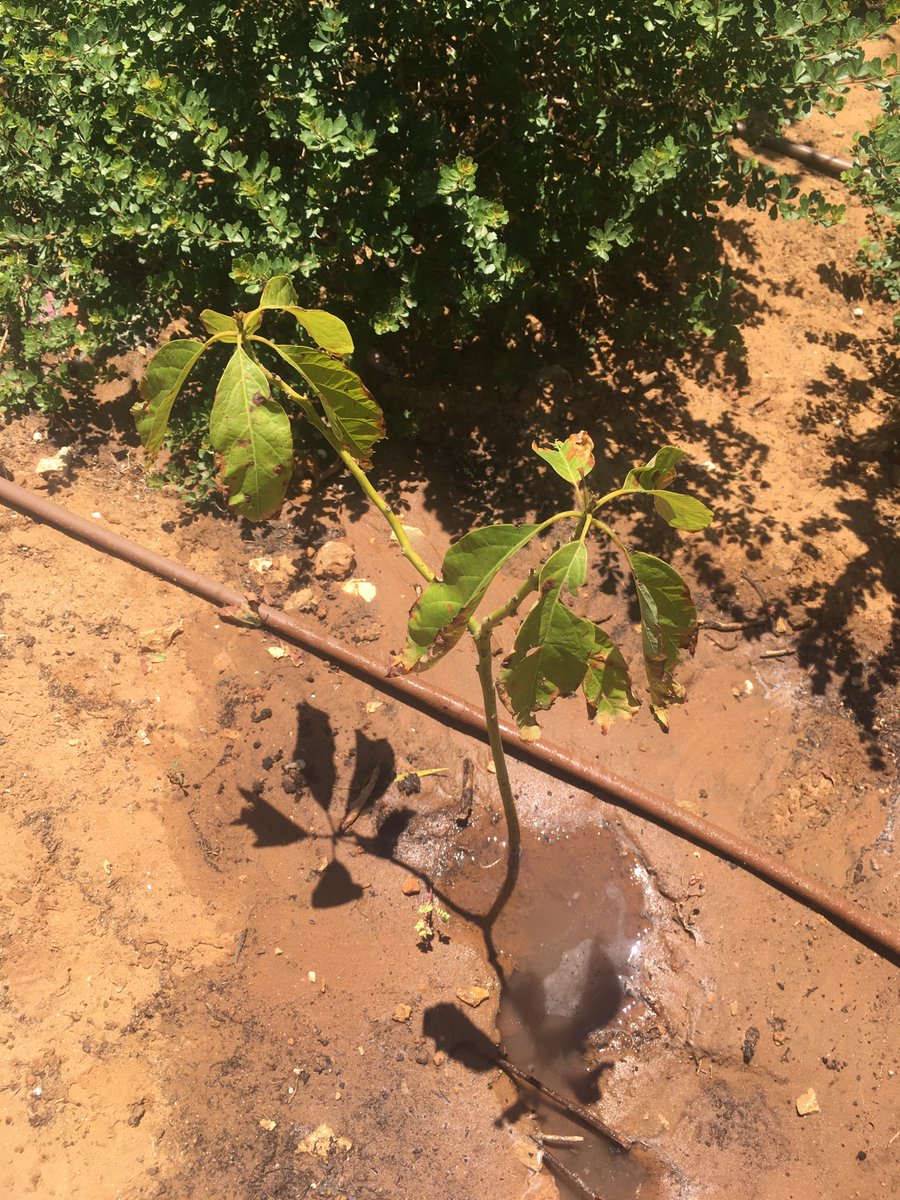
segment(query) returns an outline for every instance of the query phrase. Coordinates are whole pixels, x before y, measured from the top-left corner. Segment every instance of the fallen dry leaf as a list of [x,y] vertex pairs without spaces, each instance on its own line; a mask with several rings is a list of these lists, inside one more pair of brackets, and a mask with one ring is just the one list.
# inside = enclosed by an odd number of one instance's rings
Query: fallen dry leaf
[[275,659],[280,659],[286,656],[287,652],[283,646],[269,646],[267,649],[268,654]]
[[160,653],[170,646],[173,641],[184,629],[183,620],[179,619],[171,624],[145,630],[140,633],[140,650],[151,653]]
[[352,802],[340,824],[339,829],[342,833],[350,828],[356,821],[369,802],[374,792],[381,773],[381,766],[375,766],[360,790],[354,802]]
[[259,1119],[259,1127],[267,1131],[271,1131],[275,1130],[277,1124],[275,1121],[268,1119]]

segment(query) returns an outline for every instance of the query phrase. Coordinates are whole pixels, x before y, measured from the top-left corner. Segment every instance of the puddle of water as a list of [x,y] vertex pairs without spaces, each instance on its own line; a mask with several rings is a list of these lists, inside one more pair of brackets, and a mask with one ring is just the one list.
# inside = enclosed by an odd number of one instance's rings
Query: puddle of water
[[[635,1003],[629,994],[629,982],[638,966],[642,940],[649,928],[639,863],[609,828],[586,823],[568,833],[538,834],[523,831],[522,863],[517,888],[494,925],[493,936],[504,978],[498,1022],[504,1052],[513,1064],[566,1097],[590,1108],[602,1099],[604,1063],[601,1053],[604,1028],[625,1022]],[[643,1164],[536,1094],[528,1094],[526,1107],[537,1114],[543,1133],[585,1137],[580,1145],[549,1147],[550,1151],[604,1200],[635,1200],[649,1176]],[[579,1196],[578,1192],[559,1181],[562,1195]]]

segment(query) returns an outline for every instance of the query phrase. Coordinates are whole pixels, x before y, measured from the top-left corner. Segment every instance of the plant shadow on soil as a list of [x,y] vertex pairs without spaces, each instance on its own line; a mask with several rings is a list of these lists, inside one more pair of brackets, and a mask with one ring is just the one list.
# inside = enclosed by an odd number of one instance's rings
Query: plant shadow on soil
[[[481,931],[486,956],[501,985],[501,1029],[512,1063],[578,1104],[594,1104],[600,1097],[599,1079],[612,1063],[588,1064],[584,1057],[592,1036],[615,1019],[623,1000],[623,979],[636,930],[644,926],[643,900],[622,860],[616,836],[603,829],[594,852],[566,871],[560,870],[560,855],[570,862],[569,842],[527,837],[522,851],[529,868],[523,878],[507,859],[502,876],[475,883],[457,878],[452,868],[436,890],[438,902]],[[359,900],[364,891],[336,852],[340,842],[403,867],[430,890],[439,883],[405,858],[402,839],[418,836],[411,827],[422,814],[405,805],[405,795],[386,795],[396,780],[396,756],[390,741],[356,732],[351,783],[346,789],[337,787],[336,740],[329,713],[304,701],[296,706],[297,730],[290,759],[279,763],[289,796],[303,794],[326,818],[327,832],[309,811],[308,828],[296,823],[263,795],[263,781],[238,790],[244,804],[232,824],[251,831],[255,848],[268,849],[315,837],[332,845],[331,856],[320,868],[308,900],[311,909],[333,908]],[[458,1004],[441,1001],[424,1010],[422,1033],[439,1050],[476,1073],[495,1069],[503,1053]],[[631,1197],[644,1168],[622,1156],[613,1144],[589,1130],[579,1170],[615,1178],[616,1196]],[[544,1113],[575,1134],[585,1132],[572,1112],[520,1084],[520,1097],[498,1117],[498,1124],[513,1124],[526,1112]],[[363,798],[377,808],[374,834],[341,827]],[[479,845],[489,834],[466,814],[452,819],[460,845]],[[558,1014],[548,998],[554,986],[566,1000]],[[602,886],[597,881],[597,851],[608,865]]]

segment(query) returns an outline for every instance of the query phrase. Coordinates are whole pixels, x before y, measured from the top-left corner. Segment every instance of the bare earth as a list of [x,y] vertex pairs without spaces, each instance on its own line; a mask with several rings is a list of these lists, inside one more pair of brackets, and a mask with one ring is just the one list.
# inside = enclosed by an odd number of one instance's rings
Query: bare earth
[[[457,1043],[497,1041],[498,984],[477,922],[502,874],[502,833],[486,748],[263,633],[226,624],[208,604],[0,507],[0,1160],[4,1195],[93,1200],[342,1197],[346,1200],[550,1200],[557,1188],[536,1155],[537,1124],[498,1069]],[[624,526],[652,553],[670,552],[689,578],[704,622],[744,628],[706,631],[683,677],[690,695],[665,738],[645,714],[601,740],[572,699],[544,722],[548,737],[765,846],[872,911],[899,922],[894,829],[897,812],[896,493],[899,469],[889,410],[898,375],[888,349],[889,310],[865,293],[853,263],[863,215],[851,207],[846,224],[828,232],[739,211],[726,214],[728,253],[742,280],[747,358],[736,374],[714,359],[672,365],[605,360],[517,390],[483,381],[422,384],[442,406],[416,447],[398,441],[375,465],[433,562],[469,522],[523,518],[563,500],[527,447],[585,427],[610,482],[668,440],[691,452],[690,487],[718,512],[710,534],[682,538],[623,513]],[[605,1197],[764,1199],[898,1194],[897,968],[766,884],[624,811],[514,765],[529,840],[522,873],[538,881],[501,938],[508,968],[547,982],[546,962],[572,963],[565,905],[580,902],[576,924],[626,980],[627,1003],[606,1030],[555,1048],[560,1078],[598,1069],[603,1118],[637,1141],[635,1178],[611,1159],[597,1189]],[[78,435],[31,415],[3,427],[0,460],[16,481],[216,579],[287,602],[308,587],[306,620],[356,644],[383,668],[400,644],[416,581],[378,520],[339,479],[260,528],[212,516],[190,519],[175,495],[150,490],[127,424],[128,380],[103,394],[95,428]],[[371,603],[314,574],[316,547],[344,535],[353,547],[356,577],[375,585]],[[865,93],[835,121],[814,121],[801,135],[831,153],[845,153],[873,106]],[[448,939],[423,954],[413,931],[430,882],[449,899]],[[632,615],[597,571],[588,608],[635,651]],[[475,699],[473,663],[465,655],[436,669],[433,683]],[[33,467],[64,443],[75,448],[70,477],[49,486]],[[344,811],[367,789],[372,802],[348,834],[336,833]],[[434,769],[412,796],[392,782],[399,772]],[[811,1088],[819,1111],[799,1116],[796,1101]],[[475,986],[490,993],[477,1008],[456,995]],[[177,621],[180,633],[147,639]]]

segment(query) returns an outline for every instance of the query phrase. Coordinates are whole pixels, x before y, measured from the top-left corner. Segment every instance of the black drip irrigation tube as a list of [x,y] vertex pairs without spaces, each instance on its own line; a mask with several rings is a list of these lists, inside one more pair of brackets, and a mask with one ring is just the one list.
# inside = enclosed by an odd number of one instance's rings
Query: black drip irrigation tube
[[849,160],[827,154],[807,144],[797,142],[778,136],[764,133],[756,134],[749,123],[745,121],[737,121],[734,126],[734,135],[752,146],[758,146],[783,156],[792,158],[810,169],[837,179],[855,165]]
[[[524,743],[513,726],[502,722],[503,741],[513,756],[567,783],[579,786],[671,831],[719,857],[735,863],[767,883],[827,917],[836,926],[893,963],[900,964],[900,930],[750,842],[678,807],[675,803],[581,761],[550,742]],[[391,696],[484,741],[486,737],[485,719],[477,707],[410,676],[387,678],[382,665],[273,607],[261,604],[254,610],[261,626],[338,665],[344,671]],[[223,608],[246,609],[248,597],[83,518],[7,480],[0,478],[0,502],[35,520],[42,521],[96,549],[115,556]]]

